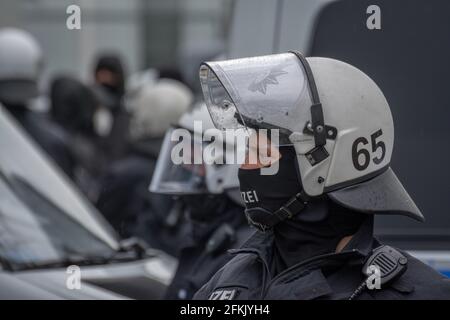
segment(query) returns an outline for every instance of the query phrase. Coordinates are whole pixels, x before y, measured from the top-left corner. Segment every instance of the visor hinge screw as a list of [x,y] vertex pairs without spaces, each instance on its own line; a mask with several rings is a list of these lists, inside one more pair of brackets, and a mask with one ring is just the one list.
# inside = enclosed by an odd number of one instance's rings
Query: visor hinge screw
[[323,126],[322,125],[318,125],[317,127],[316,125],[316,132],[321,133],[323,130]]
[[317,180],[319,184],[322,184],[324,182],[324,178],[320,176],[319,176]]

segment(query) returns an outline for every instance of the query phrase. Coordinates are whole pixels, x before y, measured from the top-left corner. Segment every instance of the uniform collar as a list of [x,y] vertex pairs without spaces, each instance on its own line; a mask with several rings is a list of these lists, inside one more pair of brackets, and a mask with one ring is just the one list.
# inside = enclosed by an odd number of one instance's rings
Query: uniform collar
[[[229,250],[229,253],[235,255],[243,253],[254,253],[261,257],[267,265],[271,260],[274,240],[274,236],[272,231],[260,232],[262,231],[257,231],[238,249]],[[367,257],[372,252],[374,244],[373,231],[373,218],[370,214],[349,242],[340,253],[353,252],[357,253],[361,256]],[[328,257],[333,257],[329,253]]]
[[371,253],[374,247],[373,229],[374,225],[374,216],[370,214],[349,242],[343,249],[342,251],[348,251],[355,250],[362,254],[362,255],[367,256]]

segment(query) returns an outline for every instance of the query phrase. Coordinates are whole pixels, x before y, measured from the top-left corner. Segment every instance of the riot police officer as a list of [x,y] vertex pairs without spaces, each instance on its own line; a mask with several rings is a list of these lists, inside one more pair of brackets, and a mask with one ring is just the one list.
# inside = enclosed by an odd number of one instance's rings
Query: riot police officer
[[[353,66],[337,60],[325,58],[304,58],[298,51],[281,54],[217,62],[204,63],[200,69],[200,78],[205,99],[216,126],[220,128],[244,127],[253,131],[254,140],[250,139],[246,160],[239,169],[240,188],[246,204],[245,212],[249,222],[260,230],[241,248],[234,251],[234,258],[215,274],[212,278],[196,295],[198,299],[450,299],[450,283],[444,276],[401,250],[380,244],[373,236],[374,214],[404,215],[422,222],[424,217],[389,166],[393,149],[394,129],[390,108],[382,92],[368,76]],[[368,281],[375,273],[379,286],[371,286]],[[266,150],[264,162],[260,160],[260,150]]]
[[[215,129],[205,105],[198,105],[180,119],[178,128],[172,128],[166,134],[149,191],[175,196],[175,207],[178,211],[172,210],[168,215],[169,220],[177,220],[184,219],[187,226],[178,254],[179,264],[173,280],[166,294],[166,299],[191,299],[196,291],[207,282],[216,271],[232,258],[228,253],[228,249],[240,247],[250,235],[250,229],[243,213],[243,204],[239,196],[237,171],[238,165],[223,165],[223,157],[227,157],[227,153],[233,153],[236,139],[223,137],[221,132]],[[191,157],[199,156],[199,161],[191,163],[175,164],[171,158],[177,144],[183,142],[176,139],[177,133],[176,129],[186,133],[190,140],[186,144]],[[215,143],[226,148],[218,148],[217,152],[207,153],[206,148],[209,142],[203,142],[203,138],[208,134],[208,128],[218,133]],[[201,125],[196,126],[195,121]]]
[[154,83],[144,85],[138,90],[129,104],[130,114],[129,138],[126,156],[111,165],[100,180],[100,193],[96,203],[97,207],[122,237],[139,237],[153,248],[160,249],[175,257],[179,243],[176,239],[181,235],[181,230],[178,225],[167,220],[167,212],[171,209],[173,202],[170,196],[149,193],[148,188],[151,181],[166,130],[174,123],[178,122],[180,118],[192,104],[193,96],[190,90],[180,82],[172,79],[163,78]]
[[97,112],[96,116],[99,123],[103,122],[102,128],[100,133],[103,138],[103,152],[105,152],[112,163],[115,160],[122,158],[126,152],[129,127],[130,116],[124,105],[125,85],[126,72],[120,56],[114,53],[104,53],[98,56],[93,72],[95,83],[92,88],[101,106],[101,112]]

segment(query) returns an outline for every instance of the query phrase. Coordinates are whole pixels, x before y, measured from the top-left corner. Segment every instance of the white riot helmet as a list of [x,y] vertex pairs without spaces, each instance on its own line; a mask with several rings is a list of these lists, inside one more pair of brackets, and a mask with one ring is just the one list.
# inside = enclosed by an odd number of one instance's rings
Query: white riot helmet
[[[225,164],[227,156],[235,157],[237,136],[230,137],[215,128],[205,104],[201,103],[197,105],[190,111],[184,114],[179,121],[178,126],[168,130],[165,136],[150,187],[150,192],[178,195],[211,194],[220,194],[225,193],[233,200],[242,205],[242,201],[239,193],[238,164]],[[177,163],[171,156],[178,154],[182,145],[179,139],[191,139],[191,163]],[[218,147],[214,150],[211,149],[211,143]],[[196,155],[198,160],[194,162]]]
[[279,129],[279,145],[293,145],[296,151],[301,181],[306,196],[313,197],[325,194],[342,205],[364,213],[401,214],[423,221],[423,216],[389,166],[394,143],[394,126],[389,106],[379,87],[364,73],[351,65],[337,60],[325,58],[304,58],[298,51],[280,54],[215,62],[205,62],[200,68],[200,79],[205,100],[215,125],[220,129],[242,127],[260,129]]
[[178,81],[170,79],[161,79],[155,84],[150,83],[142,87],[137,94],[131,107],[130,135],[133,140],[138,140],[144,138],[153,138],[162,137],[172,124],[177,123],[181,117],[190,107],[193,101],[193,95],[190,89],[185,85]]
[[30,34],[22,30],[10,28],[0,29],[0,101],[5,103],[18,104],[24,103],[38,95],[38,91],[37,84],[41,69],[42,63],[42,54],[40,46]]

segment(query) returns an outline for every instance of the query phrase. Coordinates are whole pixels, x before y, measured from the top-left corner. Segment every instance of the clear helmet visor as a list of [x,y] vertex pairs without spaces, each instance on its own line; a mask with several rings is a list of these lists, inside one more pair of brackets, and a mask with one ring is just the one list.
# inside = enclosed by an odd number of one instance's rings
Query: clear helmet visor
[[167,131],[164,139],[150,186],[150,191],[157,193],[179,195],[200,194],[204,194],[208,192],[206,182],[206,167],[203,160],[202,149],[202,140],[194,138],[195,135],[185,129],[184,132],[189,132],[192,138],[187,139],[187,136],[182,136],[174,134],[175,128],[172,128]]
[[295,54],[291,53],[204,63],[200,68],[200,80],[206,104],[216,127],[220,129],[232,129],[242,127],[257,129],[279,129],[280,145],[290,144],[289,135],[295,131],[302,131],[310,116],[310,107],[312,103],[307,79],[302,64]]

